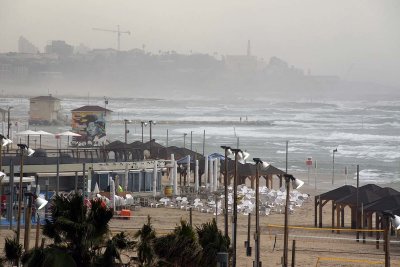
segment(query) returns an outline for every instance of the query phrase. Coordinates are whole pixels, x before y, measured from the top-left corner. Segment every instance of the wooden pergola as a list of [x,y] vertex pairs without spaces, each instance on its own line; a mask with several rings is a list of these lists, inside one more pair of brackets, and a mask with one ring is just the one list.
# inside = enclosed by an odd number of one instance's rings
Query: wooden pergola
[[[356,187],[349,185],[345,185],[343,186],[335,189],[319,195],[315,196],[314,219],[314,226],[317,227],[322,228],[322,220],[323,222],[322,214],[323,214],[322,210],[325,205],[329,202],[331,201],[332,205],[332,229],[334,226],[334,212],[336,208],[336,201],[351,194],[356,191]],[[344,211],[341,211],[343,216],[341,217],[344,218]],[[344,225],[344,221],[343,220],[342,225]]]
[[[362,210],[364,205],[367,205],[376,201],[382,198],[379,192],[382,188],[374,184],[368,184],[358,188],[358,193],[357,190],[348,196],[344,197],[340,199],[335,202],[336,206],[333,208],[333,214],[336,209],[337,223],[336,227],[339,228],[340,226],[344,227],[344,215],[342,212],[346,206],[349,206],[351,210],[351,228],[355,229],[356,228],[360,228],[361,216]],[[340,216],[342,224],[339,224]]]
[[[364,213],[363,220],[367,221],[367,226],[369,230],[372,230],[372,221],[373,215],[375,212],[375,229],[384,229],[385,228],[382,212],[389,210],[394,214],[398,215],[400,211],[399,209],[400,205],[400,194],[398,191],[391,189],[393,190],[389,190],[389,194],[395,194],[393,195],[388,195],[364,207]],[[376,243],[376,247],[379,248],[379,243],[378,241],[380,237],[380,233],[378,231],[376,237],[377,241]],[[369,232],[369,236],[372,236],[373,232]],[[365,235],[363,235],[363,239],[365,239]]]

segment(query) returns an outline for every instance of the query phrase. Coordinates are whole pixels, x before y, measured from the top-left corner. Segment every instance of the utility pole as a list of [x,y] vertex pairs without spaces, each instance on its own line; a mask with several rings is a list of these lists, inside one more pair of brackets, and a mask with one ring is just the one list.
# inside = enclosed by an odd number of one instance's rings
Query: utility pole
[[[14,108],[10,106],[9,108],[8,106],[8,111],[7,111],[8,113],[8,117],[7,121],[8,119],[7,130],[7,139],[10,139],[10,129],[11,125],[10,120],[10,109]],[[9,152],[9,148],[7,145],[7,152]]]

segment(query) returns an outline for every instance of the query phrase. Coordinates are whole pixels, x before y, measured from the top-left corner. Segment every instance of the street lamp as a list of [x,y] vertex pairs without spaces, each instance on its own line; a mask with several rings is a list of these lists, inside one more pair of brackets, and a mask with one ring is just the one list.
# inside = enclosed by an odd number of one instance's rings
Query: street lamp
[[141,134],[141,138],[143,144],[144,141],[143,136],[144,126],[147,126],[147,122],[141,121],[141,131],[142,129]]
[[266,168],[270,165],[268,163],[264,162],[259,158],[253,158],[253,159],[256,164],[256,186],[255,191],[256,189],[255,202],[256,202],[255,207],[256,218],[255,235],[255,248],[256,246],[255,253],[255,262],[254,267],[259,267],[261,266],[260,257],[260,237],[259,216],[259,183],[260,173],[259,175],[260,169],[260,164],[262,168]]
[[18,243],[20,238],[21,222],[22,200],[23,196],[22,194],[23,176],[23,163],[24,155],[31,156],[33,155],[35,151],[27,146],[26,144],[16,144],[19,148],[20,152],[20,177],[19,188],[18,207],[17,226],[17,231],[16,235]]
[[228,154],[229,152],[232,153],[231,150],[232,149],[228,146],[221,146],[221,148],[225,150],[224,167],[224,206],[225,212],[224,216],[225,230],[225,237],[228,237],[228,193]]
[[335,164],[335,153],[338,152],[337,148],[332,151],[333,155],[333,159],[332,172],[332,186],[334,183],[335,169],[334,170]]
[[183,136],[183,148],[185,148],[185,142],[187,134],[188,133],[184,133]]
[[108,97],[107,99],[105,95],[104,98],[104,119],[105,121],[107,111],[106,106],[107,106],[109,99],[108,101]]
[[233,194],[234,192],[233,199],[233,232],[232,236],[233,242],[233,252],[232,267],[236,267],[236,254],[237,234],[237,189],[238,169],[238,161],[245,161],[249,155],[247,152],[243,152],[242,150],[238,149],[231,149],[232,153],[236,154],[235,155],[235,160],[234,177]]
[[190,140],[190,150],[192,151],[193,150],[192,147],[192,139],[193,131],[191,131]]
[[286,199],[285,212],[284,233],[284,239],[283,260],[283,267],[287,267],[288,265],[288,211],[289,201],[290,195],[289,197],[290,186],[290,182],[292,182],[292,187],[293,189],[297,189],[301,187],[304,183],[303,181],[294,177],[290,174],[284,174],[285,181],[286,185]]
[[152,145],[152,124],[154,124],[155,126],[156,122],[157,121],[149,120],[148,123],[149,123],[150,131],[150,143],[149,145],[150,155],[151,157]]
[[[28,201],[27,212],[25,217],[25,221],[24,242],[24,247],[25,251],[29,251],[30,236],[30,232],[31,228],[30,228],[32,212],[32,203],[34,198],[35,200],[35,207],[37,211],[43,208],[48,202],[48,201],[37,196],[31,192],[29,192],[24,195],[28,197]],[[38,238],[39,226],[39,221],[37,223],[37,230],[36,235]],[[38,218],[39,219],[39,216],[37,216]]]
[[129,132],[129,130],[127,128],[127,124],[131,122],[131,120],[124,119],[124,126],[125,132],[124,130],[125,140],[126,145],[127,143],[127,135]]
[[37,198],[35,202],[36,210],[37,220],[36,231],[35,248],[37,248],[38,247],[39,239],[40,220],[40,216],[38,211],[42,209],[42,208],[48,204],[48,201],[45,199],[38,197]]
[[[1,134],[0,135],[0,173],[2,170],[2,147],[7,146],[12,143],[12,140],[8,139],[8,138]],[[0,193],[1,195],[1,191]]]
[[8,144],[11,144],[12,142],[13,141],[9,139],[4,136],[5,135],[0,134],[0,196],[1,196],[3,192],[2,191],[1,180],[6,176],[3,172],[2,167],[2,148],[3,146],[7,146],[8,148]]
[[[10,129],[11,125],[10,120],[10,109],[14,108],[11,106],[7,108],[9,109],[7,111],[8,115],[8,119],[7,117],[8,122],[7,127],[7,137],[9,140],[10,136]],[[8,153],[9,149],[7,146],[7,151]]]
[[394,230],[400,230],[400,217],[396,215],[393,215],[392,211],[388,210],[387,211],[383,211],[382,214],[383,218],[385,218],[384,240],[385,244],[385,267],[390,267],[390,250],[389,231],[390,219],[391,219],[393,227],[396,229]]

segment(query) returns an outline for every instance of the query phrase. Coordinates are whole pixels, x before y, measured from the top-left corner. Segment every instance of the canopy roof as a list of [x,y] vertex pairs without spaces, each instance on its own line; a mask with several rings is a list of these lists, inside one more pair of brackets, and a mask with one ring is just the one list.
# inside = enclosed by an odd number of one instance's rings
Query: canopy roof
[[322,200],[332,200],[336,201],[337,200],[345,197],[350,195],[351,194],[356,191],[356,187],[349,185],[345,185],[327,192],[316,196],[316,198],[320,198]]
[[364,210],[367,212],[381,212],[387,210],[391,210],[398,209],[400,206],[400,193],[396,194],[398,195],[389,195],[380,199],[377,201],[370,204],[366,206],[364,206]]
[[69,131],[65,131],[65,132],[55,134],[55,136],[72,136],[77,137],[82,135]]
[[41,135],[37,132],[32,130],[26,130],[24,131],[22,131],[15,134],[19,135]]
[[[363,203],[365,205],[373,202],[383,197],[377,192],[382,188],[376,185],[372,184],[368,184],[358,188],[358,202],[359,204]],[[355,191],[349,195],[337,200],[336,203],[351,205],[356,205],[357,203],[357,190]]]

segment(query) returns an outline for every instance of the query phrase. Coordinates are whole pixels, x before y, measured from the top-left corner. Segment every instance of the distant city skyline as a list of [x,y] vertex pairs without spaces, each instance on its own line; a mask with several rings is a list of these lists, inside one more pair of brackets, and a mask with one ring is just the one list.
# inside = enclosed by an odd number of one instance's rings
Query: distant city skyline
[[400,78],[397,73],[400,68],[400,32],[397,27],[400,23],[400,1],[392,0],[370,1],[366,0],[330,1],[308,0],[300,1],[222,0],[217,2],[209,0],[199,1],[172,0],[168,1],[152,0],[142,2],[110,1],[57,1],[44,0],[36,2],[22,1],[16,2],[0,1],[0,52],[17,51],[19,37],[23,36],[42,51],[50,40],[64,40],[69,44],[76,46],[83,44],[91,48],[117,48],[117,34],[92,30],[96,27],[113,30],[119,25],[122,31],[130,31],[131,35],[121,35],[121,50],[128,50],[138,48],[154,53],[173,50],[183,54],[202,53],[213,55],[233,55],[246,54],[247,40],[251,40],[253,55],[267,60],[274,55],[294,65],[317,74],[337,75],[344,79],[373,82],[400,87]]

